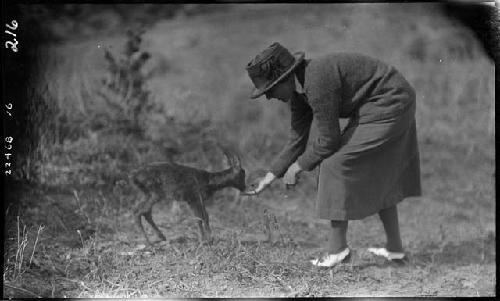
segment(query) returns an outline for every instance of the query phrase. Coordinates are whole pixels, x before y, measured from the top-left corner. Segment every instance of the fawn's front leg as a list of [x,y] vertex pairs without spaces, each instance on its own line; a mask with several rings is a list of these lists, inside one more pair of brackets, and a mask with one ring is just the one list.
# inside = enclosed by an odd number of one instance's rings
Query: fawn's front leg
[[209,217],[207,211],[206,213],[206,209],[203,205],[203,218],[205,229],[205,236],[204,240],[206,241],[210,241],[212,238],[211,231],[209,223]]
[[199,219],[198,220],[197,222],[202,242],[203,241],[210,241],[211,237],[211,230],[209,224],[209,218],[202,198],[201,197],[197,197],[196,199],[191,202],[188,203],[195,216]]

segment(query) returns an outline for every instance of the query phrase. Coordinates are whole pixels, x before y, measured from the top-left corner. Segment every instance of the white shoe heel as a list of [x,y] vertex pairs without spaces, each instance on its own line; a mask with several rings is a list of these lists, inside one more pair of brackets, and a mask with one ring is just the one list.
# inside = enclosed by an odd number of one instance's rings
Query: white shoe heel
[[325,256],[316,259],[310,260],[310,263],[318,267],[332,267],[344,261],[348,260],[350,254],[350,250],[351,249],[347,248],[342,251],[336,254],[329,254]]
[[397,260],[403,260],[407,257],[406,256],[404,252],[391,252],[389,251],[385,248],[368,248],[368,252],[369,252],[377,256],[383,257],[390,261]]

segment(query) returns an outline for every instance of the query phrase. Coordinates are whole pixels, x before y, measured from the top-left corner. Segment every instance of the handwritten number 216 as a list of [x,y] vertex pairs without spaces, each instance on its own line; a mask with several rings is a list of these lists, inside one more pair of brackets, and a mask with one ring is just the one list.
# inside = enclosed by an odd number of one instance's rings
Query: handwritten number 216
[[[5,48],[9,48],[13,51],[16,52],[18,51],[17,44],[18,46],[18,41],[14,38],[14,42],[10,41],[5,42]],[[5,24],[6,27],[11,30],[16,30],[18,26],[18,24],[16,20],[12,20],[14,21],[11,21],[11,25],[7,24]],[[7,30],[4,32],[14,36],[15,37],[17,35]]]

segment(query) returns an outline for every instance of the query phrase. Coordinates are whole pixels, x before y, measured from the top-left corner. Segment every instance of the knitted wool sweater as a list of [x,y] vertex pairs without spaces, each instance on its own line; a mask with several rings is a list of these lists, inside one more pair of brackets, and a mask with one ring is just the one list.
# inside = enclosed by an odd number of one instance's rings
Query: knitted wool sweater
[[[291,113],[291,126],[288,142],[271,166],[270,171],[278,177],[282,177],[290,165],[296,160],[302,169],[308,171],[312,170],[324,159],[334,154],[340,147],[340,131],[339,118],[357,118],[359,123],[368,123],[394,117],[406,111],[415,100],[415,93],[412,87],[395,68],[380,61],[363,55],[351,53],[336,53],[306,61],[305,66],[296,70],[297,77],[303,79],[304,94],[295,94],[289,102]],[[316,140],[306,148],[313,119],[317,127],[318,136]]]

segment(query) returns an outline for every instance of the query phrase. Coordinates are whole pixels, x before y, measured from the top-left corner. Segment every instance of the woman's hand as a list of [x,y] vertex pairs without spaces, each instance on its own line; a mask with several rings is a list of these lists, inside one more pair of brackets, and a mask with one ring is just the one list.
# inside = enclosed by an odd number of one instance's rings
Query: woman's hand
[[298,178],[298,174],[302,171],[301,167],[299,166],[297,162],[294,162],[288,169],[283,178],[283,182],[285,183],[287,187],[290,186],[294,186],[297,182]]
[[273,173],[269,172],[264,176],[264,177],[260,179],[257,185],[257,186],[258,187],[253,190],[248,190],[242,193],[245,195],[256,195],[263,191],[266,188],[276,179],[276,177]]

